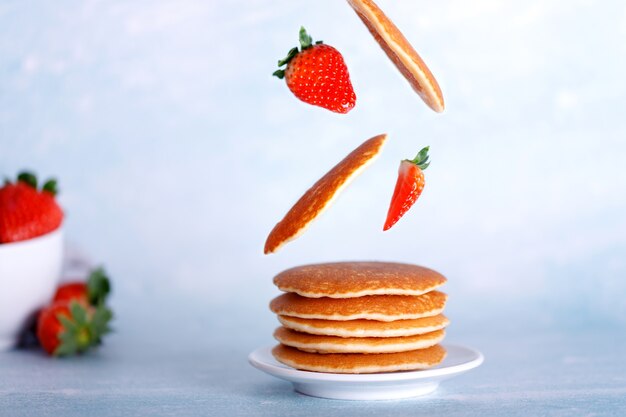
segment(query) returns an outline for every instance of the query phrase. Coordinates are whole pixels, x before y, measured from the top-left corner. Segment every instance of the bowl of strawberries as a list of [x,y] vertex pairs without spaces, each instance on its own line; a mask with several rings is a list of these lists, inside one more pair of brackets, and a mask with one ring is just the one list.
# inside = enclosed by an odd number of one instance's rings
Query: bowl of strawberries
[[31,323],[39,309],[48,303],[55,293],[61,271],[63,256],[63,212],[56,201],[57,186],[55,180],[48,180],[40,187],[33,173],[23,172],[13,181],[8,179],[0,188],[0,350],[10,349],[16,345],[22,332]]

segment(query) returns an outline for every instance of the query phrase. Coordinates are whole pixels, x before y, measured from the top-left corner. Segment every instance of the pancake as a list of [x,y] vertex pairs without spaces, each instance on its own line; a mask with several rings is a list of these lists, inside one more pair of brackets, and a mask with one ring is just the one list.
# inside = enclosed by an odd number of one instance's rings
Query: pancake
[[284,345],[294,347],[302,351],[320,353],[324,354],[331,353],[368,353],[373,354],[402,352],[427,348],[435,345],[443,340],[445,334],[445,330],[440,330],[429,333],[418,335],[402,337],[372,338],[365,337],[361,338],[347,338],[331,336],[312,335],[291,330],[281,326],[274,333],[274,338]]
[[349,320],[345,321],[310,319],[306,319],[279,315],[278,319],[283,326],[301,332],[317,335],[335,336],[344,337],[393,337],[410,336],[433,332],[447,327],[449,321],[445,316],[440,314],[435,316],[416,319],[400,320],[386,322],[371,320]]
[[273,348],[272,353],[277,361],[297,369],[319,372],[340,373],[371,373],[403,371],[426,369],[438,364],[445,358],[446,350],[440,345],[436,345],[429,348],[397,353],[365,354],[355,353],[339,353],[321,354],[304,352],[281,344]]
[[283,271],[274,278],[273,282],[281,290],[287,292],[293,292],[309,298],[326,297],[337,298],[350,298],[371,295],[385,294],[390,295],[420,295],[433,290],[446,282],[446,278],[434,270],[420,266],[400,263],[380,262],[338,262],[300,266]]
[[344,298],[340,299],[324,297],[320,298],[308,298],[292,293],[283,294],[273,299],[270,304],[270,309],[275,313],[280,315],[312,319],[337,320],[348,320],[363,319],[385,321],[412,319],[434,316],[440,314],[445,306],[447,295],[438,291],[433,291],[419,296],[387,295],[373,295],[354,298]]
[[418,94],[429,107],[436,112],[442,112],[445,106],[443,96],[440,88],[432,73],[418,54],[396,26],[372,0],[347,0],[386,54]]
[[273,229],[267,238],[264,249],[265,254],[273,253],[286,243],[298,237],[304,232],[311,222],[327,209],[342,189],[368,165],[372,162],[379,153],[387,137],[386,133],[374,137],[366,141],[347,156],[320,179],[308,190],[304,194]]

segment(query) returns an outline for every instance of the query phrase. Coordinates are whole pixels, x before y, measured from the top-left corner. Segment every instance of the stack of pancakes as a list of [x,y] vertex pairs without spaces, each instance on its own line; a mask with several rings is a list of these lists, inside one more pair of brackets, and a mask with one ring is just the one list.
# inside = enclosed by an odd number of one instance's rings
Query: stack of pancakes
[[294,368],[311,371],[341,373],[373,373],[423,369],[436,365],[444,359],[446,352],[439,344],[443,339],[449,320],[441,314],[445,306],[447,295],[435,289],[445,283],[447,278],[433,270],[415,265],[378,262],[343,262],[301,266],[284,271],[274,278],[274,283],[285,293],[272,300],[270,307],[282,324],[273,335],[281,343],[271,351],[277,360]]

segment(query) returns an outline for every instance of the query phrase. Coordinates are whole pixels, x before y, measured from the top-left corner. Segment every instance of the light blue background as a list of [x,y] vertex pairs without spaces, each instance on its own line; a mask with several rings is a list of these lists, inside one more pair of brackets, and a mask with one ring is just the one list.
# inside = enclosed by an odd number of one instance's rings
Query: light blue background
[[[24,166],[60,180],[68,239],[97,263],[104,263],[114,277],[118,332],[110,341],[113,351],[133,339],[155,347],[173,334],[181,345],[192,346],[198,333],[213,332],[223,347],[241,331],[267,336],[244,340],[241,352],[270,342],[275,320],[267,309],[267,302],[277,293],[270,280],[278,271],[301,263],[361,259],[404,261],[430,266],[447,275],[452,338],[482,331],[492,336],[503,328],[581,332],[596,326],[623,334],[626,322],[626,5],[620,1],[379,1],[420,53],[441,84],[448,108],[439,116],[428,109],[398,73],[345,2],[243,1],[181,1],[0,2],[0,174],[11,176]],[[299,103],[272,74],[277,60],[296,44],[299,25],[304,24],[312,35],[342,50],[358,97],[356,108],[345,116]],[[262,254],[263,243],[270,229],[309,186],[360,142],[384,131],[391,135],[382,156],[346,189],[334,205],[304,235],[270,257]],[[415,207],[389,232],[381,231],[400,159],[413,156],[423,145],[431,145],[432,166],[426,171],[427,187]]]

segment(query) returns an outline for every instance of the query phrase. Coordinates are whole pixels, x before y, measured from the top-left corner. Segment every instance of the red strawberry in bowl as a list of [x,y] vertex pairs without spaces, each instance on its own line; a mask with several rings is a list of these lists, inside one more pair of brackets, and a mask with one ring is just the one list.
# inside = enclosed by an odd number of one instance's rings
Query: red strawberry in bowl
[[57,185],[55,180],[48,180],[41,189],[37,189],[37,179],[32,173],[24,172],[18,175],[17,182],[6,181],[4,186],[0,188],[0,244],[27,240],[44,235],[57,229],[61,226],[63,219],[63,212],[55,200],[55,196],[57,192]]
[[333,47],[325,44],[321,41],[313,42],[312,38],[307,33],[303,26],[300,30],[300,49],[295,47],[290,50],[286,58],[278,62],[279,67],[286,65],[286,68],[275,71],[273,75],[281,79],[285,79],[288,87],[297,98],[309,104],[319,106],[338,113],[347,113],[355,106],[356,98],[350,79],[348,69],[340,52]]
[[56,181],[52,180],[48,181],[39,189],[35,175],[25,172],[19,175],[16,181],[6,181],[0,188],[0,351],[14,347],[18,342],[22,332],[27,326],[34,313],[50,301],[55,291],[60,275],[63,257],[63,212],[55,200],[56,188]]

